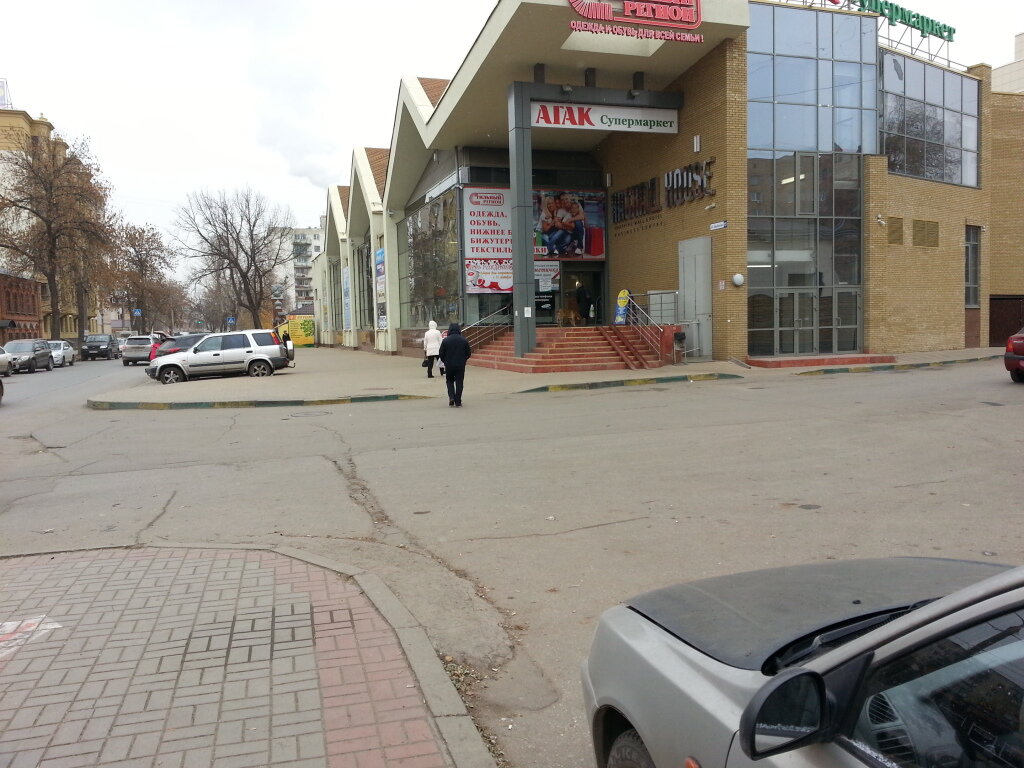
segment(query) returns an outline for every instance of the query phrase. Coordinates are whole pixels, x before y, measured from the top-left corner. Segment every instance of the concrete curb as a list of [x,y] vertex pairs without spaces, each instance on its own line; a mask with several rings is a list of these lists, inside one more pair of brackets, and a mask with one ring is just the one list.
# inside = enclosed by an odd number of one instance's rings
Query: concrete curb
[[556,392],[564,391],[598,389],[629,386],[641,386],[662,383],[708,381],[728,379],[741,379],[745,377],[735,374],[708,373],[702,374],[671,376],[605,381],[587,382],[572,384],[549,385],[520,391],[521,393]]
[[50,552],[13,554],[0,559],[82,551],[121,550],[142,548],[163,549],[194,549],[274,552],[354,579],[364,594],[394,630],[412,671],[420,686],[425,702],[455,768],[496,768],[496,764],[455,687],[445,670],[425,631],[404,605],[378,576],[356,567],[346,565],[322,556],[289,547],[270,547],[239,544],[185,543],[164,542],[152,544],[87,548],[83,550],[61,549]]
[[307,400],[298,399],[292,400],[255,400],[233,401],[199,401],[175,403],[161,402],[129,402],[94,400],[87,400],[87,407],[96,410],[165,410],[287,407],[318,406],[402,400],[435,399],[431,396],[396,394],[387,395],[371,395],[336,398]]
[[898,371],[927,368],[936,368],[945,366],[988,361],[1002,359],[1002,355],[993,355],[991,356],[942,361],[936,361],[920,363],[898,363],[851,367],[829,368],[798,372],[793,375],[807,376],[846,373],[867,373],[883,371]]

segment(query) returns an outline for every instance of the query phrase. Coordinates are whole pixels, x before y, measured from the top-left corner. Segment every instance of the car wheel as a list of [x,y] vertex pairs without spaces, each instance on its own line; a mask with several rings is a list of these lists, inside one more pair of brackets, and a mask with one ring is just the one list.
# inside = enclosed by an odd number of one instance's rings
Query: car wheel
[[11,366],[9,366],[5,372],[3,377],[9,377],[11,376],[13,371]]
[[170,384],[183,382],[185,379],[184,373],[181,369],[174,366],[167,366],[158,373],[158,380],[163,384]]
[[258,377],[269,376],[273,374],[273,368],[267,361],[257,360],[250,364],[247,370],[248,375],[252,377]]
[[609,753],[607,768],[656,768],[654,763],[643,742],[636,730],[631,729],[619,735],[615,740]]
[[74,365],[75,361],[74,357],[72,357],[69,362],[69,365],[72,366]]
[[127,367],[129,365],[129,361],[125,360],[122,360],[122,363],[124,367]]
[[35,373],[36,369],[36,363],[34,359],[32,359],[29,363],[28,369],[28,373],[33,374]]
[[46,370],[51,372],[54,368],[54,364],[52,358],[50,358],[47,362],[46,366]]
[[1013,382],[1020,383],[1024,383],[1024,371],[1018,370],[1010,371],[1010,375]]

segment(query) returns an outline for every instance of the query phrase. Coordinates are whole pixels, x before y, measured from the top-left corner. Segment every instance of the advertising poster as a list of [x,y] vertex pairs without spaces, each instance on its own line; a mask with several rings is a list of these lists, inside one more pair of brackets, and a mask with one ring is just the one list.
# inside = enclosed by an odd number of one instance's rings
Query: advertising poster
[[[601,190],[560,190],[538,189],[533,191],[534,259],[605,259],[606,193]],[[464,228],[466,291],[470,294],[512,292],[512,242],[510,190],[499,188],[466,188],[464,192]],[[542,274],[539,268],[542,262],[538,260],[535,264],[535,274],[543,283],[553,273],[557,285],[558,266]]]
[[343,314],[343,330],[352,330],[352,304],[351,293],[350,270],[349,266],[342,267],[342,292]]
[[374,257],[375,288],[377,307],[377,330],[386,330],[388,326],[387,321],[386,294],[385,249],[380,249],[375,252]]

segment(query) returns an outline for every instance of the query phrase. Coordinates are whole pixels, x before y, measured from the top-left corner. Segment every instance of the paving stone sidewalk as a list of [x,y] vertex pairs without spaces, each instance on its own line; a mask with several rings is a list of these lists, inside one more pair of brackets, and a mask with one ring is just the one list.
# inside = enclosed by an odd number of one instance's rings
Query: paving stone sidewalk
[[350,577],[269,551],[143,548],[49,554],[0,560],[0,768],[99,766],[103,768],[243,768],[261,766],[299,768],[441,768],[453,764],[394,629]]

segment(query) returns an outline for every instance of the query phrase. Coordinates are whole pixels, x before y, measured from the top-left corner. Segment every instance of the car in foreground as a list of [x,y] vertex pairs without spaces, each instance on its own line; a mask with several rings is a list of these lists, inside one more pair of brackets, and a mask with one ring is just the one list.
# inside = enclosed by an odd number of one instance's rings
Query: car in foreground
[[53,370],[53,362],[50,348],[44,339],[16,339],[8,342],[5,346],[7,353],[11,355],[12,363],[14,372],[24,371],[33,374],[37,369]]
[[57,341],[52,340],[47,342],[50,349],[54,365],[61,368],[65,365],[73,366],[76,358],[76,353],[74,347],[66,341],[61,340]]
[[120,354],[116,338],[110,334],[91,334],[86,337],[84,347],[82,351],[81,358],[91,360],[101,358],[109,360],[118,358]]
[[761,760],[768,766],[811,768],[870,766],[877,768],[1015,768],[1024,764],[1024,568],[935,558],[892,558],[818,563],[712,578],[651,591],[605,612],[599,620],[588,657],[582,667],[583,696],[598,768],[733,768]]
[[1009,337],[1007,341],[1004,356],[1004,364],[1006,369],[1010,374],[1012,381],[1019,383],[1024,383],[1024,329],[1022,329],[1015,334]]
[[155,336],[147,335],[137,335],[128,337],[125,344],[121,357],[124,366],[132,365],[145,362],[149,363],[151,353],[160,343]]
[[0,347],[0,376],[8,377],[12,374],[13,366],[11,355],[7,353],[4,347]]
[[289,365],[294,358],[294,349],[291,343],[283,343],[276,331],[270,328],[210,334],[189,349],[155,358],[146,369],[146,374],[164,384],[176,383],[199,377],[238,374],[247,374],[254,377],[267,376]]
[[152,351],[150,359],[152,360],[162,356],[187,350],[194,346],[209,334],[205,333],[199,333],[195,334],[185,334],[175,337],[166,339]]

